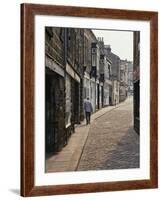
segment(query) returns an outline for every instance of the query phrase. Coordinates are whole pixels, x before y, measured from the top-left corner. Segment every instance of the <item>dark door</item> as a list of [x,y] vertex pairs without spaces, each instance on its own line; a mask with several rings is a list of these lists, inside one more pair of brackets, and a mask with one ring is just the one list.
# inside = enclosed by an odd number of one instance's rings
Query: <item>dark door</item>
[[46,123],[45,127],[46,133],[45,132],[46,138],[45,136],[46,142],[46,156],[53,154],[58,151],[59,151],[65,141],[64,132],[64,124],[65,126],[64,119],[64,104],[63,85],[63,80],[60,76],[53,72],[50,72],[46,73],[46,89],[45,94],[46,92],[45,111],[45,115],[46,115],[45,119]]
[[138,81],[134,83],[134,127],[135,131],[139,134],[140,130],[140,111],[139,113],[140,109],[140,94],[139,79]]
[[101,102],[102,108],[104,105],[104,89],[102,85],[101,87]]
[[80,113],[80,94],[79,83],[73,79],[72,78],[72,83],[71,81],[72,87],[72,116],[71,120],[73,128],[74,128],[74,125],[79,123],[80,119],[79,121]]
[[97,109],[99,109],[100,105],[99,106],[100,102],[100,95],[99,84],[97,84]]
[[79,99],[80,101],[80,96],[79,83],[76,81],[74,81],[75,92],[73,93],[75,94],[74,97],[74,119],[76,120],[74,120],[76,124],[78,124],[80,120],[79,121],[80,115],[80,108],[79,110],[80,106],[80,102]]

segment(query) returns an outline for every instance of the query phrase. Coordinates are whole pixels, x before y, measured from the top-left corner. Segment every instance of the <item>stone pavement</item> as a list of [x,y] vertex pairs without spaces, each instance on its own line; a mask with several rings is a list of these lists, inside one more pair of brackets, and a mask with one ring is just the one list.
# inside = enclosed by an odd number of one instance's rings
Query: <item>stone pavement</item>
[[[125,102],[121,103],[116,106],[112,106],[106,107],[98,111],[92,115],[91,120],[91,125],[87,126],[85,120],[79,125],[76,126],[75,131],[71,136],[69,140],[67,145],[59,152],[55,155],[51,157],[46,160],[46,172],[60,172],[69,171],[84,170],[105,169],[112,168],[114,165],[117,170],[118,166],[122,167],[122,160],[120,164],[114,163],[120,160],[114,156],[120,154],[118,152],[122,152],[123,149],[120,149],[120,142],[122,142],[122,138],[125,142],[124,138],[127,134],[125,133],[131,132],[127,140],[132,143],[135,141],[134,145],[136,146],[133,149],[138,149],[138,138],[137,134],[133,132],[130,125],[132,122],[132,118],[130,115],[131,112],[129,104],[132,106],[131,97]],[[123,110],[124,107],[125,112],[124,116],[128,115],[128,117],[124,117],[128,119],[128,124],[126,121],[125,127],[122,126],[124,121],[119,122],[118,120],[124,118],[117,116],[123,113],[118,111]],[[127,156],[129,156],[131,150],[132,152],[132,146],[125,145],[126,150],[125,148],[124,153],[127,149]],[[129,166],[127,168],[131,167],[131,163],[127,162]],[[108,162],[109,157],[111,157],[111,162]],[[109,135],[116,135],[114,138]],[[114,134],[114,132],[119,132],[118,134]],[[137,138],[133,139],[135,134]],[[136,156],[138,159],[138,150]],[[134,168],[134,161],[132,161],[133,165]],[[116,145],[119,148],[115,148]],[[139,162],[136,162],[138,166]],[[125,111],[128,110],[128,112]]]
[[119,169],[138,168],[140,163],[139,162],[139,137],[137,133],[133,129],[133,111],[132,98],[129,98],[117,108],[105,113],[105,114],[94,121],[91,126],[89,132],[87,140],[85,145],[83,151],[79,164],[77,168],[78,171],[114,169]]

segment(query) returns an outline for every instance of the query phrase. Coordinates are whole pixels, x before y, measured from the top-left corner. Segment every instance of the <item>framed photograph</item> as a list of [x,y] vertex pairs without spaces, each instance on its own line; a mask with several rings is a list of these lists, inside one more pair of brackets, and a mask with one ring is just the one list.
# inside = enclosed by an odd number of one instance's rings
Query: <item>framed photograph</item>
[[158,135],[157,131],[158,123],[157,115],[158,105],[158,13],[150,11],[141,11],[95,8],[47,5],[29,4],[21,4],[21,11],[21,196],[52,195],[97,192],[151,188],[158,188],[158,160],[157,143]]

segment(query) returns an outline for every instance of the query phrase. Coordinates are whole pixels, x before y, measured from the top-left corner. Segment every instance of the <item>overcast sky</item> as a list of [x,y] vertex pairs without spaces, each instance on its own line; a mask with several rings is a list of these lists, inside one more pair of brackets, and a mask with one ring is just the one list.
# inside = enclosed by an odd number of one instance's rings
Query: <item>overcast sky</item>
[[120,57],[120,59],[126,59],[130,61],[133,61],[133,32],[125,31],[118,31],[100,30],[92,30],[96,36],[97,37],[103,37],[104,39],[104,44],[107,45],[111,45],[111,50],[112,52]]

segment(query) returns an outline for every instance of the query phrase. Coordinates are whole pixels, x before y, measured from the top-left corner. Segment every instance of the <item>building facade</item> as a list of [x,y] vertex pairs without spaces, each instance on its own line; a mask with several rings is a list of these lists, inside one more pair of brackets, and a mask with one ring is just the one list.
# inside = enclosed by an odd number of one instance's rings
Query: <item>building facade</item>
[[49,27],[47,27],[45,31],[45,84],[46,82],[45,91],[45,98],[46,96],[45,103],[45,123],[46,139],[45,137],[46,143],[46,156],[49,154],[53,153],[60,150],[65,144],[66,140],[65,121],[65,93],[64,95],[65,87],[64,83],[65,77],[64,52],[64,46],[62,30],[61,28],[53,29]]
[[46,156],[47,156],[61,150],[62,147],[65,146],[71,134],[75,129],[75,124],[78,124],[84,118],[83,103],[83,73],[84,75],[83,66],[83,44],[84,38],[83,29],[63,28],[58,28],[46,27],[45,32],[45,47],[46,45],[45,54],[45,61],[46,93],[46,104],[45,108],[46,118]]
[[102,97],[101,101],[102,103],[102,107],[106,106],[111,105],[112,93],[112,87],[111,74],[112,76],[111,65],[112,63],[105,54],[104,47],[105,49],[104,41],[103,37],[99,37],[101,38],[96,38],[98,39],[98,43],[100,51],[100,83],[104,86],[100,86],[102,87]]
[[133,64],[130,60],[128,63],[128,96],[132,96],[133,94]]
[[102,95],[103,93],[102,100],[102,107],[106,106],[111,105],[112,93],[112,89],[111,72],[111,61],[109,60],[108,59],[104,54],[102,55],[101,53],[100,58],[100,82],[102,82],[103,86],[103,90]]
[[119,102],[119,97],[120,81],[120,60],[119,56],[118,56],[113,53],[112,53],[110,45],[105,45],[104,48],[104,52],[106,56],[111,62],[111,73],[112,89],[112,95],[111,104],[114,105],[118,104]]
[[102,97],[101,91],[101,87],[99,81],[99,67],[100,53],[98,44],[97,39],[91,29],[84,29],[84,81],[84,98],[85,100],[88,96],[92,104],[93,109],[93,113],[94,112],[101,107],[101,95]]
[[119,101],[121,102],[125,100],[126,100],[126,99],[128,95],[128,61],[126,60],[120,60],[120,86],[119,97]]
[[83,42],[84,38],[83,29],[67,28],[65,34],[65,45],[64,43],[65,49],[65,68],[66,68],[65,72],[66,76],[65,79],[66,87],[65,91],[66,105],[66,129],[69,135],[71,133],[71,129],[74,130],[75,124],[78,124],[83,118],[83,88]]
[[138,31],[134,31],[134,53],[133,70],[133,79],[134,97],[134,128],[139,135],[140,131],[140,32]]

